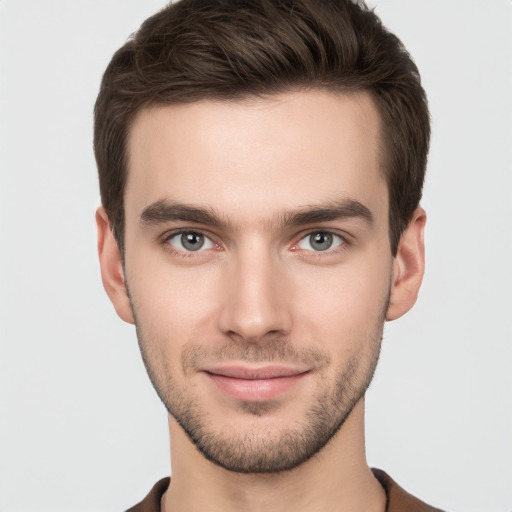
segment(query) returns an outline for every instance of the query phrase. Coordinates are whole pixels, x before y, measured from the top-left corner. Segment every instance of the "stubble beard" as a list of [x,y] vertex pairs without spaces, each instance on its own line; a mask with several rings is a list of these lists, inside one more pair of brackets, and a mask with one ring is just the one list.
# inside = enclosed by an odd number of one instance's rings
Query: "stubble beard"
[[[355,406],[363,397],[372,380],[379,358],[386,307],[374,328],[360,342],[360,346],[369,349],[368,353],[352,355],[339,370],[333,383],[312,397],[302,419],[292,427],[277,432],[273,429],[249,431],[238,433],[218,431],[208,416],[208,412],[195,397],[188,394],[185,386],[180,388],[165,360],[162,371],[157,370],[152,362],[162,356],[152,349],[159,344],[153,339],[149,339],[137,318],[132,304],[141,354],[150,379],[157,393],[167,410],[206,459],[228,470],[240,473],[274,473],[292,470],[319,453],[340,430]],[[252,362],[293,361],[328,364],[330,358],[314,349],[298,352],[285,340],[277,339],[260,344],[244,345],[239,342],[228,342],[222,349],[208,350],[200,346],[193,346],[182,354],[182,368],[193,367],[195,358],[212,355],[221,360],[244,360]],[[242,402],[238,403],[240,411],[257,419],[270,413],[280,405],[273,402]]]

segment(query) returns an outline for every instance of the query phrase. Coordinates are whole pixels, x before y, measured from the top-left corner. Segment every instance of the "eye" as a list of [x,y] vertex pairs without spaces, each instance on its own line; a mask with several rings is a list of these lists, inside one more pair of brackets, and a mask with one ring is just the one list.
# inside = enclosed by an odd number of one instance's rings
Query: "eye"
[[213,248],[215,245],[210,239],[201,233],[192,231],[185,231],[173,235],[166,240],[171,246],[179,251],[186,252],[194,252]]
[[305,237],[301,239],[297,245],[300,249],[309,250],[320,252],[335,248],[343,244],[345,240],[340,236],[329,232],[320,231],[309,234]]

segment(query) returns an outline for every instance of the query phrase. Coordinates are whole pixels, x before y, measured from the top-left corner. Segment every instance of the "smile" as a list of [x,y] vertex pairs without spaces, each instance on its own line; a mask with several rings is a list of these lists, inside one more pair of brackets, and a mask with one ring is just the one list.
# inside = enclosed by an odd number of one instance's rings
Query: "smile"
[[250,368],[238,366],[231,366],[207,370],[205,373],[212,383],[222,392],[237,400],[250,401],[268,401],[276,398],[283,393],[289,390],[301,381],[310,371],[294,368],[272,366],[260,368]]

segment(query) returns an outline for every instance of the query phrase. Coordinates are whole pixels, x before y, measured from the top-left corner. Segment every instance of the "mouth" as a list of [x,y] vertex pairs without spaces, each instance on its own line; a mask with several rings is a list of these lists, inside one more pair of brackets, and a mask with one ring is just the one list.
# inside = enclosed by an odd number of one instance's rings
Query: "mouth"
[[273,400],[293,388],[309,374],[309,370],[295,367],[277,366],[254,367],[240,366],[224,366],[202,370],[219,391],[238,400],[258,402]]

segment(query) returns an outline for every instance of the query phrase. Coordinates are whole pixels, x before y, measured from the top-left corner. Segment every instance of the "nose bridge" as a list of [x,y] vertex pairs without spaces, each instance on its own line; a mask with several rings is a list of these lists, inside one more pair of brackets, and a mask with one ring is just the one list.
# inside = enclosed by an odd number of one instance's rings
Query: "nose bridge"
[[268,334],[281,335],[286,335],[291,327],[291,318],[287,298],[285,269],[277,254],[269,247],[256,240],[239,248],[230,259],[226,269],[226,288],[220,316],[220,326],[221,330],[231,335],[235,334],[247,341],[257,341]]

